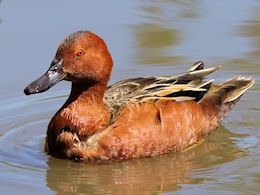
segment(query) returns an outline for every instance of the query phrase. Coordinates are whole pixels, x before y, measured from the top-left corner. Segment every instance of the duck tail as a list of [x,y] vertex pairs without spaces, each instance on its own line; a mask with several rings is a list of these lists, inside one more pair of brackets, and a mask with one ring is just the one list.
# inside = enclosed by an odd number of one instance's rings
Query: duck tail
[[216,126],[219,125],[219,124],[232,108],[235,104],[248,89],[253,85],[255,81],[254,80],[250,78],[240,77],[236,77],[222,83],[218,85],[213,85],[206,95],[201,99],[199,103],[202,107],[205,112],[210,115],[211,118],[215,118],[217,123]]
[[224,104],[232,104],[236,103],[245,92],[254,84],[254,80],[250,78],[241,77],[237,77],[226,81],[222,83],[220,88],[217,92],[221,97],[222,95],[222,100]]

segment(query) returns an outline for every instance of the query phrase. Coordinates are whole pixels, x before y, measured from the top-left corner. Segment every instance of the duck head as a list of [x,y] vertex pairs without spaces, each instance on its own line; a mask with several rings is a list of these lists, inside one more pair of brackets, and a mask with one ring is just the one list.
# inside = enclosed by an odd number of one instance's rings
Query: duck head
[[62,80],[66,80],[75,83],[84,83],[92,85],[101,82],[107,83],[109,79],[111,72],[113,62],[106,45],[104,41],[99,37],[93,33],[86,31],[79,31],[71,34],[62,41],[58,48],[55,56],[49,68],[41,77],[34,81],[30,84],[24,89],[24,93],[27,95],[44,92]]

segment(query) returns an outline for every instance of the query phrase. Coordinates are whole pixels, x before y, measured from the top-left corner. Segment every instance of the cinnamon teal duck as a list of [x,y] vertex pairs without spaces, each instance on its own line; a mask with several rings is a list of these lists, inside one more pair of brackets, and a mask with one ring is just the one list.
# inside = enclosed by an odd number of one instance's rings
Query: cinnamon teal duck
[[218,127],[223,119],[248,88],[252,86],[254,82],[251,78],[237,77],[217,84],[210,80],[204,80],[207,75],[216,71],[220,67],[204,68],[203,62],[196,62],[186,73],[175,76],[142,77],[124,80],[107,87],[113,63],[112,58],[104,41],[94,33],[87,31],[78,31],[68,36],[59,46],[55,56],[49,68],[45,74],[24,89],[26,95],[43,92],[62,80],[72,81],[71,92],[66,102],[57,112],[51,120],[48,126],[45,148],[49,154],[56,157],[87,161],[102,160],[114,160],[153,156],[184,149],[198,142]]

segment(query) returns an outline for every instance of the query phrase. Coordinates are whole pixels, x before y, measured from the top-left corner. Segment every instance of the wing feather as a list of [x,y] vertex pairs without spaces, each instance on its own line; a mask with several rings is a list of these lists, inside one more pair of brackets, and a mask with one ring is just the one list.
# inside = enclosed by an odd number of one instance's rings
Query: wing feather
[[147,77],[137,78],[124,80],[114,84],[109,87],[105,92],[104,101],[109,108],[113,116],[117,115],[117,114],[126,104],[130,102],[141,101],[155,101],[159,99],[165,99],[175,101],[183,101],[192,100],[199,101],[207,92],[210,88],[214,80],[210,80],[205,82],[202,80],[208,75],[214,72],[220,68],[220,66],[204,69],[204,64],[200,61],[192,65],[192,67],[185,73],[180,75],[174,76]]

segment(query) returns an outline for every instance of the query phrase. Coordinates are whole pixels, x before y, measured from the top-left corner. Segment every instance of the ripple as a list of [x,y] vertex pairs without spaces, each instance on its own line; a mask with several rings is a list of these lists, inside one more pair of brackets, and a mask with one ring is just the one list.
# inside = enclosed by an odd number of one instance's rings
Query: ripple
[[[12,180],[16,179],[20,181],[24,179],[28,182],[34,182],[34,177],[30,177],[38,172],[41,174],[46,171],[48,159],[48,156],[43,151],[47,124],[53,114],[63,101],[65,97],[64,92],[61,91],[53,94],[50,98],[45,95],[30,97],[19,97],[6,100],[1,102],[0,107],[0,122],[1,126],[0,133],[0,163],[2,164],[0,167],[0,173],[4,173],[8,172],[8,177]],[[23,173],[23,177],[17,177],[17,172]]]

